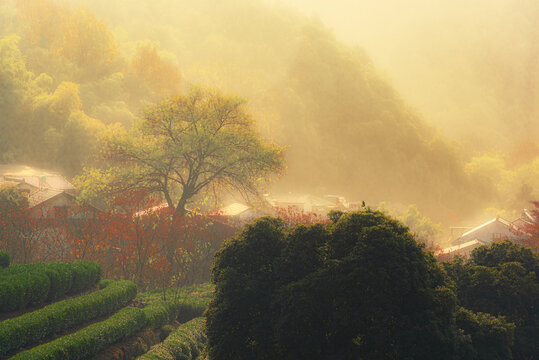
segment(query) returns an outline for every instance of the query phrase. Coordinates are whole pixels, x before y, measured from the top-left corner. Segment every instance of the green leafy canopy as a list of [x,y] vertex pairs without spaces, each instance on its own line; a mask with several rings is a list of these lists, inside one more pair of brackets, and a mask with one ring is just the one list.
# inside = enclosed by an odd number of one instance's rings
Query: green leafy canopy
[[144,116],[130,133],[117,127],[102,136],[102,158],[108,162],[107,168],[87,169],[77,182],[83,189],[83,195],[89,197],[105,193],[111,194],[132,190],[140,190],[160,194],[177,213],[184,213],[187,202],[203,190],[219,191],[224,188],[232,188],[245,195],[256,194],[262,181],[273,173],[279,173],[284,169],[283,148],[263,140],[254,127],[255,122],[244,108],[245,100],[237,96],[225,95],[213,90],[194,88],[185,95],[176,96],[144,110]]

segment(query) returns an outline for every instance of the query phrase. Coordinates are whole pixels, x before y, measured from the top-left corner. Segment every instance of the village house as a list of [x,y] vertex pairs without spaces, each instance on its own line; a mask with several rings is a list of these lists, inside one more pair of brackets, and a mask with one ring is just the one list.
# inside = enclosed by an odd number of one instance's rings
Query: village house
[[488,244],[494,241],[498,241],[504,239],[515,239],[522,235],[519,232],[519,228],[514,225],[510,222],[500,217],[496,217],[462,234],[454,243],[454,245],[459,245],[474,240],[478,240],[484,244]]
[[496,241],[509,240],[517,243],[530,236],[527,232],[527,227],[533,224],[535,220],[528,210],[524,209],[520,217],[511,222],[499,217],[494,218],[480,225],[465,232],[454,241],[452,246],[440,250],[434,253],[437,256],[443,256],[447,258],[451,258],[458,255],[459,256],[468,257],[474,249],[480,246],[489,244]]
[[222,216],[228,218],[232,220],[243,222],[251,220],[259,216],[255,210],[251,207],[245,204],[236,202],[231,204],[230,204],[219,209],[217,213]]
[[66,240],[71,234],[94,217],[99,210],[91,206],[79,207],[75,199],[76,189],[63,175],[47,170],[39,169],[23,165],[0,165],[0,186],[12,186],[18,188],[20,192],[27,197],[29,213],[25,213],[20,219],[25,228],[18,236],[18,249],[11,249],[15,254],[18,250],[18,261],[25,262],[33,258],[31,252],[38,248],[41,259],[64,259],[70,251],[69,244]]
[[74,195],[76,191],[75,187],[62,175],[48,170],[34,168],[29,166],[23,165],[3,164],[5,165],[0,165],[0,182],[9,182],[16,183],[21,190],[21,191],[31,193],[40,189],[50,189],[59,190]]
[[37,218],[46,219],[63,218],[69,214],[70,218],[78,218],[87,216],[93,212],[98,210],[92,207],[88,207],[83,211],[78,208],[75,198],[76,188],[62,175],[48,170],[40,169],[24,165],[5,165],[0,165],[0,184],[10,184],[17,187],[20,191],[28,197],[28,203],[33,217]]
[[31,210],[32,216],[40,218],[65,218],[70,211],[76,207],[76,204],[74,196],[63,191],[49,188],[43,188],[45,189],[40,189],[30,194],[28,199],[29,207]]
[[11,184],[15,186],[24,194],[28,197],[28,203],[34,217],[52,217],[61,216],[66,213],[68,208],[75,205],[74,195],[75,191],[75,187],[66,179],[61,175],[47,170],[39,169],[24,165],[12,165],[0,165],[0,184]]
[[465,258],[469,256],[474,249],[486,244],[476,239],[470,241],[439,250],[434,253],[435,256],[444,258],[444,260],[449,260],[456,256],[460,256]]

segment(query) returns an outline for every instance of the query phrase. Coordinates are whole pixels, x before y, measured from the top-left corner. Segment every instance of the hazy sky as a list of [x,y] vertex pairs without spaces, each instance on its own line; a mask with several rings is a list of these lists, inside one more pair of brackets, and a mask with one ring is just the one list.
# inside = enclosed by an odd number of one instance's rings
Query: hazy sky
[[420,28],[423,33],[416,36],[428,35],[429,28],[435,31],[441,24],[446,24],[450,21],[475,23],[475,30],[481,31],[486,19],[494,20],[513,8],[526,1],[512,0],[496,0],[492,1],[480,0],[456,0],[449,2],[438,0],[385,0],[381,1],[369,0],[269,0],[274,2],[287,4],[308,15],[316,15],[329,27],[333,29],[339,38],[349,43],[360,45],[376,52],[373,56],[377,56],[385,48],[389,49],[395,47],[405,34],[410,34]]
[[451,9],[460,9],[456,7],[446,8],[441,1],[423,0],[386,0],[382,1],[364,0],[273,0],[274,2],[287,4],[308,15],[318,16],[328,27],[333,29],[338,38],[352,44],[356,44],[366,48],[376,60],[384,60],[385,56],[390,55],[399,44],[403,37],[403,33],[409,33],[420,24],[422,29],[428,28],[428,22],[435,24],[437,18],[442,17],[446,18],[450,16]]

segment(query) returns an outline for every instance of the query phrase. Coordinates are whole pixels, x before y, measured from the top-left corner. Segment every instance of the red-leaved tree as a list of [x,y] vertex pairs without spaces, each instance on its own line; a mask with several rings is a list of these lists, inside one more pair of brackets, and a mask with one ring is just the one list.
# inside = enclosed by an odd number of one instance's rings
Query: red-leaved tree
[[530,201],[534,205],[534,209],[529,210],[529,215],[530,214],[532,218],[529,224],[524,225],[524,230],[529,236],[522,239],[521,241],[525,246],[529,247],[537,253],[539,250],[539,201]]
[[221,216],[191,212],[181,217],[174,216],[174,211],[161,203],[160,199],[148,196],[145,192],[137,191],[114,197],[112,210],[102,211],[90,206],[74,205],[61,209],[42,207],[28,208],[28,203],[23,201],[17,208],[16,203],[0,200],[0,247],[0,249],[10,252],[15,263],[26,263],[42,261],[57,261],[90,260],[97,262],[103,267],[104,278],[117,278],[133,280],[142,287],[148,288],[159,287],[165,288],[173,285],[197,283],[209,280],[212,257],[226,238],[233,236],[236,230]]

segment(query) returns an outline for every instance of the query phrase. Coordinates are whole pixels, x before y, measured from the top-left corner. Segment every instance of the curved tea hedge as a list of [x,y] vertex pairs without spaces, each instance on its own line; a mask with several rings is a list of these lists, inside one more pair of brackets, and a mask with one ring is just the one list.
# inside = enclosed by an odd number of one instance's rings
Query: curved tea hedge
[[19,353],[10,359],[17,360],[40,360],[44,359],[53,360],[79,360],[86,359],[97,353],[106,346],[113,344],[136,333],[144,327],[147,323],[144,313],[142,309],[131,307],[126,307],[121,310],[104,321],[93,324],[74,333],[62,337],[50,342]]
[[181,323],[186,322],[194,318],[202,316],[208,305],[207,299],[202,299],[195,297],[187,297],[182,301],[176,304],[178,313],[177,320]]
[[[168,303],[172,303],[177,312],[177,319],[181,324],[202,315],[213,297],[214,287],[211,283],[205,283],[197,285],[183,288],[179,291],[176,289],[170,289],[166,290],[166,296],[169,300]],[[152,290],[152,291],[141,293],[136,298],[147,303],[151,303],[162,300],[163,295],[161,290]]]
[[53,334],[58,333],[101,316],[109,314],[123,307],[131,300],[135,298],[137,291],[137,287],[132,281],[119,281],[110,284],[105,288],[86,295],[61,301],[27,314],[0,322],[0,358],[11,351],[33,344]]
[[0,270],[0,312],[7,312],[22,309],[56,299],[66,294],[70,294],[79,292],[92,286],[100,279],[102,271],[100,266],[94,262],[84,261],[66,263],[56,262],[29,264],[21,264],[13,265],[5,269]]
[[164,325],[171,322],[176,319],[178,310],[176,306],[172,303],[161,301],[155,301],[148,305],[143,308],[144,313],[147,321],[147,326],[156,329],[160,328]]
[[[78,360],[87,359],[97,354],[106,347],[127,339],[142,329],[150,327],[156,329],[176,319],[187,319],[194,314],[202,314],[206,306],[213,288],[206,284],[199,287],[183,290],[179,301],[161,301],[155,293],[141,294],[141,298],[149,304],[143,308],[126,307],[121,310],[106,320],[91,325],[74,333],[58,338],[50,342],[16,354],[12,359],[19,360],[47,359],[52,360]],[[2,335],[1,329],[4,323],[0,321],[0,345],[10,341],[10,348],[15,349],[26,345],[14,345],[18,341],[13,339],[27,337],[19,343],[30,344],[29,337],[34,336],[39,337],[39,329],[48,329],[43,324],[49,320],[65,330],[69,325],[64,323],[67,319],[73,324],[77,324],[71,317],[83,316],[90,311],[79,305],[81,301],[73,303],[73,307],[61,308],[62,315],[55,315],[48,318],[35,315],[42,310],[52,311],[56,305],[72,300],[79,300],[106,291],[111,291],[123,284],[128,284],[130,281],[117,281],[104,280],[99,283],[100,288],[105,288],[91,294],[74,299],[70,299],[51,305],[27,315],[35,314],[24,321],[24,316],[12,320],[20,320],[10,322],[12,327],[10,336]],[[203,348],[205,341],[203,326],[198,323],[205,320],[201,319],[197,322],[189,322],[181,326],[182,330],[175,330],[165,341],[171,348],[163,348],[169,355],[174,354],[181,359],[195,359]],[[104,302],[97,301],[90,306],[93,309],[105,307]],[[128,296],[133,298],[136,288]],[[0,354],[0,358],[6,354],[5,350]],[[177,346],[181,350],[174,350]],[[40,339],[48,337],[44,335]]]
[[193,360],[197,358],[205,346],[206,338],[204,330],[206,320],[202,317],[198,317],[184,324],[171,333],[163,342],[152,347],[150,351],[143,355],[137,358],[137,360]]
[[0,252],[0,269],[2,268],[6,268],[9,266],[10,262],[11,259],[9,254],[7,252],[1,251]]

